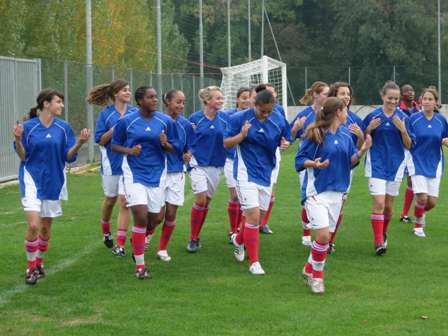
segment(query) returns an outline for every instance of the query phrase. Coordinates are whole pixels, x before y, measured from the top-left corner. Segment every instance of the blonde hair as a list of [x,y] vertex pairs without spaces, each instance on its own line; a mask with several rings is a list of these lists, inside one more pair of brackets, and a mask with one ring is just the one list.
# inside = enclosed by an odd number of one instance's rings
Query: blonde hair
[[221,92],[222,94],[222,90],[217,86],[209,86],[200,90],[198,95],[201,100],[205,106],[213,97],[213,93],[217,91]]
[[314,93],[318,94],[322,92],[325,87],[329,87],[328,84],[322,81],[317,81],[313,83],[311,87],[306,90],[304,95],[299,101],[301,104],[306,105],[310,105],[312,102]]

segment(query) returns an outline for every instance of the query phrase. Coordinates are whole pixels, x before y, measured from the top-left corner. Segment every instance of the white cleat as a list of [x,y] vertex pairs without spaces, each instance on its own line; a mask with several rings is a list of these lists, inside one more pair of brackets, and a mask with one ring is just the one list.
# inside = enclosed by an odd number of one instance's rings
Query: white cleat
[[424,231],[423,228],[414,228],[413,231],[414,231],[414,235],[421,238],[425,238],[426,236]]
[[302,245],[310,247],[312,244],[311,236],[302,236]]
[[161,260],[162,261],[167,262],[171,261],[171,257],[168,255],[167,250],[159,250],[157,253],[157,258]]
[[315,278],[311,278],[309,281],[309,283],[312,293],[319,294],[321,294],[325,292],[324,282],[323,279]]
[[261,266],[262,265],[258,262],[253,262],[255,263],[252,263],[249,269],[249,272],[254,275],[265,275],[265,272]]
[[231,239],[232,243],[234,246],[235,247],[233,252],[235,259],[239,262],[243,262],[245,258],[245,251],[244,246],[243,244],[239,245],[236,240],[237,234],[235,233],[231,235]]

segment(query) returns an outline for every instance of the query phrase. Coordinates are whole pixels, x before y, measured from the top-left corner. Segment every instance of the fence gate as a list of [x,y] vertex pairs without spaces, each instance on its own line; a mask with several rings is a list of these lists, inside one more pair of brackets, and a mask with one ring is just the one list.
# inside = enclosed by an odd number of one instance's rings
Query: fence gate
[[13,139],[12,130],[17,120],[21,121],[24,116],[35,103],[36,97],[41,88],[41,65],[40,60],[34,59],[23,59],[4,57],[0,56],[0,182],[17,178],[19,160],[13,148]]

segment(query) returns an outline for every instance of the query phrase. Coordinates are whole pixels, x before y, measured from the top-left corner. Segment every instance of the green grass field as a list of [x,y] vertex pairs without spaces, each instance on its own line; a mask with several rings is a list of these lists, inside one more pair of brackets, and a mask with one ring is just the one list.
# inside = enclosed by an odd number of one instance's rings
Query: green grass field
[[[187,185],[187,202],[179,212],[177,227],[169,248],[172,262],[164,263],[155,259],[155,245],[145,254],[154,278],[147,281],[138,281],[133,274],[134,268],[131,257],[120,258],[113,256],[100,240],[99,210],[102,194],[99,175],[70,175],[69,180],[70,201],[64,204],[64,215],[55,221],[50,249],[45,262],[48,276],[32,288],[24,284],[25,255],[23,248],[23,237],[26,227],[17,186],[0,189],[0,313],[0,335],[280,335],[448,335],[448,262],[448,244],[446,232],[447,179],[443,182],[438,207],[427,216],[427,239],[420,239],[411,235],[411,225],[398,222],[403,198],[397,198],[394,219],[390,226],[388,253],[380,258],[374,255],[370,222],[370,199],[362,169],[357,169],[352,190],[344,211],[345,217],[337,241],[337,251],[326,260],[326,293],[322,296],[312,295],[299,275],[309,251],[300,244],[299,205],[296,174],[293,168],[295,148],[284,154],[277,192],[277,200],[269,223],[275,234],[260,238],[261,263],[268,275],[256,278],[248,273],[248,265],[235,262],[227,239],[228,224],[226,206],[228,193],[223,182],[215,197],[201,236],[203,248],[198,254],[188,254],[186,250],[189,228],[189,211],[192,199],[190,189]],[[157,234],[153,242],[159,243]]]

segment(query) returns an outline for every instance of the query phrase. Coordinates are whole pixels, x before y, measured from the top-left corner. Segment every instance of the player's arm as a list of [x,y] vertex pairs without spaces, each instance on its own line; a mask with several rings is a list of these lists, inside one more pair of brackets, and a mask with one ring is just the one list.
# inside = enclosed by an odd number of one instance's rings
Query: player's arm
[[[249,129],[252,125],[246,120],[241,128],[240,132],[235,135],[228,137],[224,139],[224,147],[227,148],[231,148],[241,143],[247,136]],[[233,126],[232,129],[234,128]],[[234,133],[236,132],[231,132]]]
[[77,141],[75,141],[75,137],[74,136],[73,131],[71,131],[72,135],[69,134],[69,137],[68,150],[66,153],[66,161],[68,162],[72,162],[76,160],[76,156],[79,150],[82,146],[83,144],[87,142],[89,138],[91,133],[90,129],[85,128],[81,130],[81,131]]
[[13,130],[14,137],[15,139],[14,146],[17,154],[21,161],[24,161],[26,157],[26,151],[24,146],[22,142],[22,139],[24,131],[23,125],[18,122],[17,122]]

